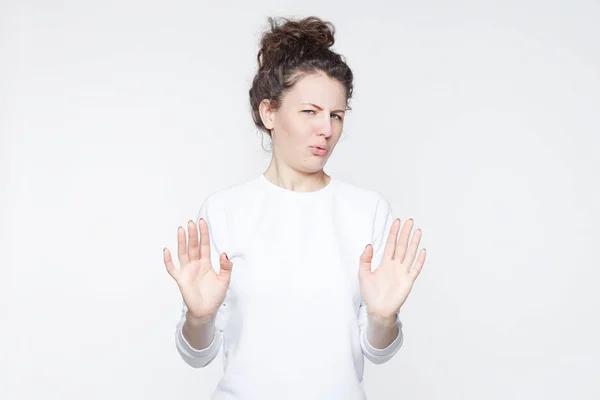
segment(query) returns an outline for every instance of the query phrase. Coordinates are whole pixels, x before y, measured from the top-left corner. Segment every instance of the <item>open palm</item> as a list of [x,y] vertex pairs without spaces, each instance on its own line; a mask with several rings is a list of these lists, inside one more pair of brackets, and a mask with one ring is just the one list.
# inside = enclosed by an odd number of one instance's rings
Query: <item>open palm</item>
[[373,249],[371,245],[367,246],[360,258],[359,279],[361,295],[367,307],[368,313],[387,318],[393,317],[404,303],[412,289],[415,280],[418,276],[424,264],[426,256],[426,250],[422,249],[415,264],[414,263],[422,234],[421,230],[417,229],[414,234],[409,247],[408,242],[414,223],[412,217],[404,225],[397,242],[398,233],[400,226],[400,220],[396,219],[391,226],[385,246],[383,256],[380,264],[375,270],[371,271],[371,262],[373,255]]
[[176,269],[169,250],[165,248],[163,252],[165,266],[169,274],[174,278],[177,283],[189,312],[194,318],[202,318],[214,316],[224,300],[230,282],[232,263],[223,252],[220,256],[220,272],[216,274],[211,262],[211,250],[208,223],[203,219],[199,219],[200,240],[198,240],[198,229],[193,221],[188,222],[188,243],[186,243],[186,230],[179,226],[177,234],[178,242],[178,257],[181,269]]

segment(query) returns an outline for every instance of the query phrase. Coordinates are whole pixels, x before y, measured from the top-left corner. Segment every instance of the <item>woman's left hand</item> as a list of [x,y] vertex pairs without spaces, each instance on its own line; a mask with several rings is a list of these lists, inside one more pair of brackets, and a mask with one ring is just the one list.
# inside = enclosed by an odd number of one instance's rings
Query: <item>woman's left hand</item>
[[408,247],[408,242],[414,223],[412,217],[404,225],[397,242],[398,233],[401,224],[399,219],[395,220],[391,226],[380,265],[375,270],[371,271],[371,262],[373,255],[373,246],[368,244],[360,258],[359,277],[360,290],[362,298],[366,305],[368,314],[387,319],[394,318],[408,296],[424,264],[426,256],[426,250],[422,249],[419,253],[416,263],[414,263],[422,233],[420,229],[416,230]]

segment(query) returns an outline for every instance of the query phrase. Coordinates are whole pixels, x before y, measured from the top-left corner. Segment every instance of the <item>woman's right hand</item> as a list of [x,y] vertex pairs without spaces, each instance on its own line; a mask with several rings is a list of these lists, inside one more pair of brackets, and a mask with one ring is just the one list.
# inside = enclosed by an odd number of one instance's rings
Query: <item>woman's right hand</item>
[[204,319],[214,317],[225,298],[231,277],[232,263],[223,252],[220,256],[220,271],[218,275],[213,268],[211,261],[211,250],[208,223],[202,217],[199,222],[200,240],[198,240],[198,229],[193,221],[188,221],[188,244],[186,244],[186,231],[180,226],[177,231],[178,243],[178,257],[181,269],[176,269],[168,249],[164,248],[164,261],[167,271],[176,281],[188,310],[188,315],[196,319]]

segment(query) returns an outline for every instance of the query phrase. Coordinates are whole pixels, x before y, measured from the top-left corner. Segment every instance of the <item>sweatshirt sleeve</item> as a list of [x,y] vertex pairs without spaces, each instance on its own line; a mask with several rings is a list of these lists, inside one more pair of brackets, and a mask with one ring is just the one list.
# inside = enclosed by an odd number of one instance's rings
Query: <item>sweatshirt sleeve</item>
[[[183,360],[190,366],[194,368],[201,368],[207,366],[215,359],[219,352],[222,342],[223,332],[227,324],[228,316],[227,300],[228,296],[226,295],[225,300],[218,310],[215,321],[215,331],[213,339],[209,346],[203,349],[194,349],[183,336],[182,329],[186,319],[187,307],[184,301],[182,301],[182,310],[180,319],[176,325],[175,340],[177,350]],[[211,261],[216,273],[220,270],[219,258],[225,244],[226,220],[220,209],[207,200],[202,205],[198,213],[196,221],[197,225],[200,218],[204,218],[208,223],[211,248]]]
[[[374,347],[369,343],[367,338],[366,329],[368,321],[366,306],[362,300],[359,310],[359,326],[360,342],[363,354],[369,360],[375,364],[381,364],[388,361],[398,352],[402,345],[403,339],[402,325],[399,314],[397,314],[398,336],[386,348],[380,349]],[[381,262],[388,234],[394,219],[391,207],[386,198],[381,195],[376,207],[373,225],[373,244],[374,253],[371,266],[372,270],[376,269]]]

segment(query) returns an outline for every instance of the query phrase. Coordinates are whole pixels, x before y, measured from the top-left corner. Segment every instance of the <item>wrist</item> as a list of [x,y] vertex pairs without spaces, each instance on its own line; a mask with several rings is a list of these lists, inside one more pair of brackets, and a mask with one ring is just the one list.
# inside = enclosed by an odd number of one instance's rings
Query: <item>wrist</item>
[[379,313],[372,312],[367,314],[368,316],[368,322],[372,325],[376,325],[385,328],[395,326],[397,322],[397,313],[392,314],[386,313],[387,314]]
[[186,322],[193,326],[202,326],[210,323],[214,323],[216,315],[212,314],[197,316],[192,315],[189,310],[186,313],[185,318],[186,316]]

